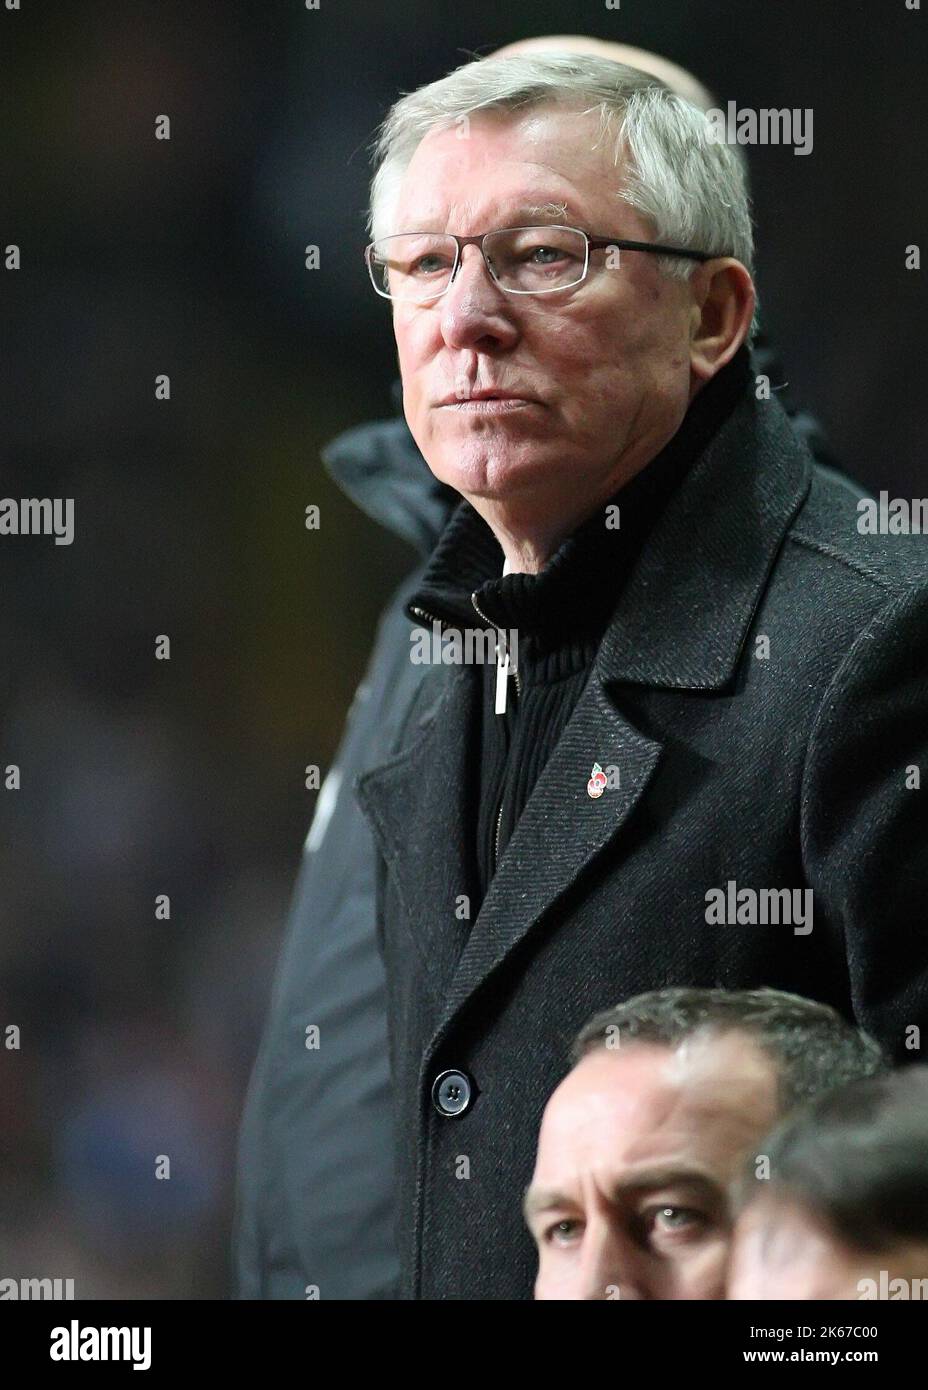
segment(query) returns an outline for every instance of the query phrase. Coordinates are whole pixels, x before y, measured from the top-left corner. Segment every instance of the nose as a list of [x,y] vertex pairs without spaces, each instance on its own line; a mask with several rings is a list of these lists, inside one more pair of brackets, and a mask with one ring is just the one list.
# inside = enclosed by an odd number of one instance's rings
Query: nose
[[639,1301],[648,1298],[645,1272],[642,1267],[642,1252],[627,1235],[605,1222],[587,1225],[576,1271],[575,1291],[567,1296],[577,1300],[592,1301],[614,1300]]
[[513,297],[501,290],[491,276],[478,245],[465,246],[454,280],[437,302],[440,311],[442,337],[449,348],[510,348],[520,337],[514,311]]

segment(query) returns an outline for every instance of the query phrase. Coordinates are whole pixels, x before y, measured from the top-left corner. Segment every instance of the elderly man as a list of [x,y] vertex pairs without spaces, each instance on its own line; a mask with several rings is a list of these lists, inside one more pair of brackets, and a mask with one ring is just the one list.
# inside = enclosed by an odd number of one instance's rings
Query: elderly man
[[[404,582],[386,607],[369,667],[353,704],[345,735],[319,800],[303,860],[266,1030],[250,1087],[240,1143],[236,1252],[240,1294],[247,1296],[304,1298],[307,1285],[332,1298],[389,1296],[395,1279],[391,1146],[383,968],[374,938],[374,844],[352,792],[356,771],[389,755],[410,700],[414,700],[427,668],[409,662],[409,620],[404,607],[423,576],[420,568]],[[324,462],[337,483],[361,508],[411,544],[421,559],[429,555],[461,495],[429,472],[404,419],[354,426],[326,449]],[[714,102],[694,78],[653,55],[574,36],[522,41],[507,52],[545,48],[591,51],[653,72],[702,107]],[[792,418],[818,459],[830,463],[819,432],[807,415]],[[777,384],[782,376],[754,346],[755,369]],[[310,1053],[305,1047],[305,1028],[319,1025],[325,1045]],[[658,960],[648,983],[676,976]]]
[[898,1052],[925,1015],[925,955],[919,894],[928,854],[921,770],[926,761],[928,565],[920,537],[860,534],[854,486],[818,468],[748,359],[753,305],[751,230],[741,166],[731,149],[708,138],[706,116],[650,77],[598,58],[532,54],[474,62],[398,102],[379,139],[368,263],[375,290],[391,301],[408,427],[436,479],[462,495],[407,606],[411,622],[456,631],[479,623],[509,636],[499,667],[434,663],[384,762],[361,775],[356,792],[379,846],[378,928],[387,968],[402,1296],[518,1299],[531,1295],[533,1254],[512,1208],[512,1190],[524,1185],[544,1100],[557,1080],[559,1044],[591,1009],[668,981],[741,988],[761,982],[829,1001]]
[[821,1096],[785,1122],[761,1146],[765,1166],[748,1165],[741,1188],[741,1208],[733,1241],[729,1290],[731,1299],[831,1299],[928,1300],[928,1067],[914,1065],[889,1075],[856,1082]]
[[524,1200],[525,1217],[538,1249],[537,1299],[723,1299],[731,1231],[730,1185],[746,1155],[754,1155],[767,1128],[794,1107],[846,1082],[874,1075],[886,1067],[878,1046],[825,1005],[773,990],[740,991],[669,989],[639,996],[590,1019],[572,1047],[573,1068],[548,1101],[541,1127],[534,1175]]
[[[423,675],[423,667],[408,661],[406,601],[422,576],[417,569],[387,602],[368,669],[358,688],[344,736],[319,797],[306,844],[265,1034],[253,1075],[241,1131],[235,1250],[240,1292],[245,1296],[303,1299],[308,1286],[333,1299],[388,1296],[397,1277],[393,1238],[392,1153],[384,971],[375,936],[374,843],[351,787],[359,770],[387,755],[399,722]],[[355,504],[413,547],[419,567],[430,554],[460,495],[433,476],[400,417],[351,427],[328,445],[322,456],[331,477]],[[651,72],[702,108],[718,104],[695,78],[660,56],[615,43],[572,35],[520,40],[500,53],[547,50],[592,53]],[[820,432],[807,414],[792,416],[818,458],[829,461]],[[780,367],[758,347],[759,370],[768,374],[784,402]],[[325,1046],[306,1051],[306,1027],[319,1027]],[[393,386],[397,410],[401,411],[401,384]]]

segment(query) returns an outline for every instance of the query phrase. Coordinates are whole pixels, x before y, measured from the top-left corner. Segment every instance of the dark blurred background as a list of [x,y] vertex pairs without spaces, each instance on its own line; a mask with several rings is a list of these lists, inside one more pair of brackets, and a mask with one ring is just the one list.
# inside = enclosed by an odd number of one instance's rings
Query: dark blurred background
[[[319,447],[345,427],[390,414],[395,362],[387,305],[372,293],[362,262],[371,134],[392,100],[473,56],[532,33],[586,33],[654,49],[696,72],[725,105],[814,108],[814,153],[750,147],[764,325],[780,351],[794,401],[819,416],[839,460],[864,484],[910,498],[928,493],[921,425],[926,395],[924,271],[905,270],[905,247],[928,240],[925,29],[928,15],[897,1],[624,0],[617,11],[592,3],[323,0],[317,12],[302,3],[52,3],[23,0],[20,12],[0,10],[4,152],[2,243],[21,246],[22,270],[4,272],[1,497],[74,497],[76,540],[69,548],[44,537],[0,537],[0,767],[21,766],[22,790],[0,789],[0,1277],[74,1276],[79,1297],[223,1297],[231,1291],[229,1241],[236,1129],[314,795],[303,786],[305,765],[329,766],[382,603],[414,557],[346,501],[321,469]],[[153,1154],[171,1155],[171,1181],[153,1181]],[[157,374],[171,375],[171,401],[154,400]],[[154,140],[156,115],[171,116],[171,141]],[[171,636],[171,661],[155,661],[156,635]],[[155,895],[170,894],[171,920],[155,920]],[[304,269],[306,244],[321,246],[321,269]],[[307,504],[321,506],[321,530],[304,529]],[[8,1024],[22,1029],[20,1051],[2,1046]]]

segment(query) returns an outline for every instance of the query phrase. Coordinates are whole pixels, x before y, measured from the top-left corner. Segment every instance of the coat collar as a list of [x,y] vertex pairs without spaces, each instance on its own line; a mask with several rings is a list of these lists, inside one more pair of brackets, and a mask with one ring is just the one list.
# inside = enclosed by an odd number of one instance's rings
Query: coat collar
[[460,497],[454,490],[435,478],[414,442],[404,419],[400,418],[358,425],[344,432],[324,446],[321,456],[328,474],[343,492],[367,515],[414,547],[421,557],[428,557]]
[[813,461],[775,397],[757,402],[752,383],[671,499],[626,586],[598,654],[597,667],[602,679],[673,689],[718,689],[731,679],[752,620],[785,535],[810,490]]

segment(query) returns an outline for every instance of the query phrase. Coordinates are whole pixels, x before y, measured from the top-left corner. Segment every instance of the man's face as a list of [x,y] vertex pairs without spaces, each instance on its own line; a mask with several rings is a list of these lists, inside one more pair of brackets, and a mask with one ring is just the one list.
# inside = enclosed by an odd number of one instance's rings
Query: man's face
[[[801,1203],[783,1197],[763,1196],[749,1203],[735,1224],[727,1296],[733,1300],[855,1300],[864,1297],[892,1297],[896,1292],[890,1282],[898,1279],[911,1286],[928,1275],[928,1247],[916,1243],[884,1251],[865,1252],[851,1248]],[[880,1295],[881,1287],[890,1289]]]
[[587,1055],[553,1093],[543,1117],[534,1176],[525,1201],[526,1217],[539,1251],[536,1299],[722,1299],[730,1237],[728,1186],[742,1160],[777,1118],[776,1073],[773,1063],[746,1036],[730,1034],[692,1040],[678,1049],[634,1043],[613,1051],[601,1048]]
[[[393,305],[407,424],[433,473],[486,512],[477,499],[504,506],[510,522],[531,525],[546,514],[589,514],[658,452],[677,430],[697,385],[691,378],[689,351],[692,293],[689,285],[661,275],[655,255],[622,251],[618,269],[605,269],[607,252],[591,252],[589,277],[577,287],[536,297],[505,294],[490,278],[477,247],[466,247],[455,280],[445,294],[427,306]],[[485,114],[471,117],[466,139],[457,128],[432,132],[419,144],[403,180],[393,231],[435,230],[470,235],[505,226],[558,222],[601,235],[654,241],[650,224],[617,197],[622,175],[610,159],[608,138],[595,147],[599,123],[592,114],[543,106],[516,117]],[[530,398],[530,403],[504,409],[459,399],[493,387]],[[565,212],[538,216],[533,207],[567,204]]]

